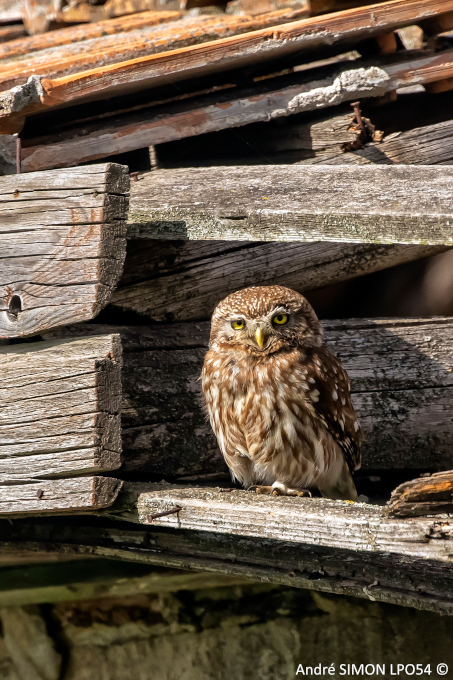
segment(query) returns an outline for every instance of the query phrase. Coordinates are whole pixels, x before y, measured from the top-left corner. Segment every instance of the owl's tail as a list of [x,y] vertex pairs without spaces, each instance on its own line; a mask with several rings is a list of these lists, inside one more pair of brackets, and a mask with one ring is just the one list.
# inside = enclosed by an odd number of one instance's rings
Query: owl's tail
[[350,470],[345,460],[340,473],[336,480],[325,480],[322,484],[318,486],[319,490],[323,497],[335,500],[348,500],[356,502],[358,498],[356,489]]

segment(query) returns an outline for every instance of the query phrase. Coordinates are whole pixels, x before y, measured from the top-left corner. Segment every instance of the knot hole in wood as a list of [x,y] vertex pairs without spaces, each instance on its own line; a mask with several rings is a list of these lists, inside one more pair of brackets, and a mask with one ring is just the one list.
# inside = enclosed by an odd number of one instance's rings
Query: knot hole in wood
[[22,311],[22,302],[20,296],[14,294],[10,301],[8,308],[7,316],[9,320],[13,322],[17,322],[19,313]]

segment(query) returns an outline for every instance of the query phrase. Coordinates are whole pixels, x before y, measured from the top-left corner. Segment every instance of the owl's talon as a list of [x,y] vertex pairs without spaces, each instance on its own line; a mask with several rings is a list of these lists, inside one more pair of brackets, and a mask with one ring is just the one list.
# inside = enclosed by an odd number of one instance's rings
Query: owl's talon
[[257,485],[253,485],[249,487],[248,486],[247,491],[253,491],[258,494],[271,494],[274,487],[268,486]]
[[280,482],[275,482],[272,486],[272,495],[279,495],[305,497],[312,497],[311,491],[307,489],[291,488]]

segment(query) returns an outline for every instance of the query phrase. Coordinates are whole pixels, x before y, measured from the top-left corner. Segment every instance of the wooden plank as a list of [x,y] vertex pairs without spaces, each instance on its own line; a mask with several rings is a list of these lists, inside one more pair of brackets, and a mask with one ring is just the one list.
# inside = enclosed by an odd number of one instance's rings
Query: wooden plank
[[0,515],[6,515],[11,516],[29,514],[37,515],[50,513],[81,512],[96,510],[110,506],[115,500],[122,485],[122,481],[109,477],[94,477],[87,476],[70,479],[52,480],[46,480],[25,484],[16,484],[0,487]]
[[[324,321],[325,341],[342,361],[351,379],[352,399],[366,437],[363,447],[363,469],[403,469],[440,470],[453,468],[453,382],[452,319],[413,319]],[[105,332],[120,332],[124,350],[122,421],[123,470],[169,478],[227,471],[202,405],[199,379],[209,336],[209,322],[149,327],[104,327]],[[98,334],[103,328],[94,324],[51,331],[46,335],[55,338],[67,334]]]
[[[0,347],[0,484],[0,512],[2,502],[12,502],[17,485],[22,484],[27,488],[17,492],[22,498],[32,498],[40,483],[29,483],[38,480],[114,470],[121,465],[121,344],[117,334],[70,341],[61,340],[13,345]],[[48,484],[44,489],[60,489]]]
[[189,174],[186,169],[164,170],[149,173],[133,184],[129,217],[129,237],[189,239],[320,241],[453,245],[453,215],[451,201],[453,186],[453,169],[446,166],[438,167],[394,166],[334,167],[267,165],[269,166],[193,168]]
[[344,154],[339,150],[333,153],[328,151],[324,154],[314,158],[298,161],[304,164],[342,165],[351,164],[368,164],[391,165],[397,164],[414,165],[453,165],[453,120],[438,123],[391,134],[383,139],[381,143],[370,143],[359,149]]
[[453,514],[453,472],[451,471],[437,473],[432,475],[428,474],[400,485],[392,493],[391,500],[386,504],[391,517],[408,517],[428,515]]
[[[283,10],[261,15],[256,17],[219,15],[180,18],[172,16],[170,22],[153,17],[150,24],[145,24],[132,30],[123,31],[121,26],[116,34],[104,34],[74,43],[67,43],[60,47],[54,44],[50,49],[44,44],[42,49],[31,54],[25,54],[21,59],[6,57],[1,60],[0,92],[24,84],[31,75],[39,73],[41,77],[54,79],[106,65],[121,62],[188,46],[222,39],[299,19],[307,15],[306,7],[304,11]],[[126,25],[132,23],[126,20]]]
[[145,26],[155,26],[163,22],[169,22],[182,17],[181,11],[145,11],[128,17],[108,19],[87,25],[62,28],[42,34],[24,37],[4,44],[0,44],[0,60],[8,61],[13,58],[23,57],[42,50],[49,50],[53,48],[101,37],[105,35],[114,35],[120,32],[126,32],[136,30]]
[[109,302],[117,308],[136,312],[157,321],[181,321],[209,319],[218,301],[232,292],[248,285],[284,285],[302,292],[319,288],[341,281],[442,252],[446,246],[353,244],[320,242],[314,243],[263,243],[236,241],[186,241],[138,240],[129,242],[124,272]]
[[126,241],[125,218],[127,213],[129,180],[127,167],[114,164],[104,164],[58,171],[42,172],[9,176],[0,179],[0,252],[1,263],[0,284],[0,338],[23,336],[49,327],[93,318],[107,302],[120,276],[124,262]]
[[[351,503],[326,499],[275,497],[236,490],[222,494],[216,489],[189,488],[166,488],[163,484],[154,486],[152,491],[140,493],[137,504],[139,522],[146,525],[171,527],[178,530],[204,531],[268,539],[300,544],[308,544],[361,552],[386,553],[452,562],[450,539],[453,535],[453,522],[445,521],[443,525],[444,539],[429,540],[429,536],[438,531],[438,521],[431,519],[411,519],[407,520],[389,519],[384,508],[360,503]],[[176,508],[182,508],[176,514],[160,517],[152,516]]]
[[2,43],[18,39],[26,35],[25,27],[21,24],[12,24],[0,27],[0,43]]
[[[22,167],[25,172],[66,166],[136,149],[197,135],[287,116],[307,111],[325,108],[362,97],[380,96],[411,80],[423,83],[446,72],[453,74],[453,53],[423,57],[413,61],[404,61],[390,66],[377,61],[364,66],[360,64],[353,68],[345,66],[333,73],[325,68],[315,76],[311,73],[298,73],[288,77],[271,79],[253,84],[253,88],[231,88],[208,95],[159,106],[149,105],[138,112],[128,113],[94,122],[83,122],[61,132],[26,141],[22,153]],[[355,137],[349,132],[349,141]],[[436,71],[432,68],[436,61]]]
[[[244,536],[238,537],[227,533],[199,531],[180,531],[162,526],[132,527],[84,526],[80,519],[78,526],[23,523],[4,523],[0,548],[0,560],[2,554],[10,555],[13,549],[24,554],[42,554],[77,557],[101,556],[106,558],[162,567],[190,570],[226,577],[245,578],[322,592],[353,596],[451,615],[453,611],[453,582],[451,564],[446,561],[379,552],[346,550],[321,546],[316,542],[311,544]],[[113,508],[102,512],[124,521],[137,521],[136,509],[129,512],[124,507],[123,490]],[[424,540],[428,551],[439,533],[437,523],[427,524],[427,535]],[[295,506],[291,506],[291,510],[284,519],[280,530],[284,531]],[[132,502],[136,502],[137,492],[129,494]],[[443,544],[448,542],[446,538],[439,537]],[[123,488],[130,489],[133,485],[125,484]]]
[[[321,18],[315,17],[249,32],[241,35],[130,60],[55,79],[34,80],[16,91],[4,93],[0,99],[0,132],[7,134],[17,132],[22,124],[19,117],[51,107],[140,90],[168,82],[168,77],[174,81],[259,63],[294,54],[302,50],[306,51],[329,47],[333,44],[346,44],[415,23],[424,17],[444,13],[451,9],[451,0],[422,0],[391,0],[390,2],[334,13]],[[439,55],[433,62],[432,69],[440,71],[433,79],[449,77],[441,66],[443,56]]]

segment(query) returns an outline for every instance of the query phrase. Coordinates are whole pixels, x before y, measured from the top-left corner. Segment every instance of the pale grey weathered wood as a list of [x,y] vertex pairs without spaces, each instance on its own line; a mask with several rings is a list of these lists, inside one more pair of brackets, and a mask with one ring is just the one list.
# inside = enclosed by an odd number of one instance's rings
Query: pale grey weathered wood
[[112,295],[111,304],[123,310],[132,310],[158,321],[208,320],[219,301],[235,290],[252,285],[284,285],[302,292],[439,253],[447,246],[407,245],[379,245],[323,242],[311,243],[265,243],[234,241],[186,241],[138,240],[129,242],[124,271],[117,288]]
[[[153,490],[139,494],[137,506],[140,523],[190,530],[226,533],[238,536],[247,536],[365,552],[387,553],[452,562],[451,543],[453,536],[453,522],[443,522],[444,538],[439,540],[438,521],[431,519],[410,519],[405,521],[388,518],[385,509],[361,503],[351,503],[326,499],[276,497],[236,490],[226,493],[221,493],[215,489],[189,488],[167,488],[163,484],[154,486]],[[179,513],[153,519],[149,516],[175,508],[181,507]]]
[[[78,475],[117,469],[121,462],[121,342],[116,334],[69,341],[60,340],[0,347],[0,501],[33,488],[28,482],[38,479]],[[19,493],[17,484],[23,483],[25,488]]]
[[413,166],[323,166],[280,166],[223,167],[163,170],[149,173],[138,182],[133,182],[129,218],[129,237],[196,239],[319,241],[453,245],[453,168]]
[[[391,319],[387,320],[359,319],[323,322],[326,342],[343,362],[350,376],[354,403],[367,438],[363,447],[363,469],[409,468],[427,470],[453,469],[453,320],[445,319]],[[199,378],[209,336],[209,322],[149,327],[118,327],[94,325],[82,325],[50,331],[46,336],[56,338],[64,334],[93,334],[117,332],[121,334],[124,352],[122,421],[123,470],[172,477],[227,471],[202,406]]]
[[111,505],[117,497],[122,484],[120,480],[114,478],[85,476],[71,479],[53,480],[46,480],[25,484],[15,484],[8,486],[0,486],[0,515],[43,514],[69,512],[83,512],[107,507]]
[[63,170],[14,175],[0,178],[0,338],[23,336],[53,326],[92,319],[107,302],[122,270],[125,253],[125,221],[128,203],[129,177],[127,167],[111,163]]

